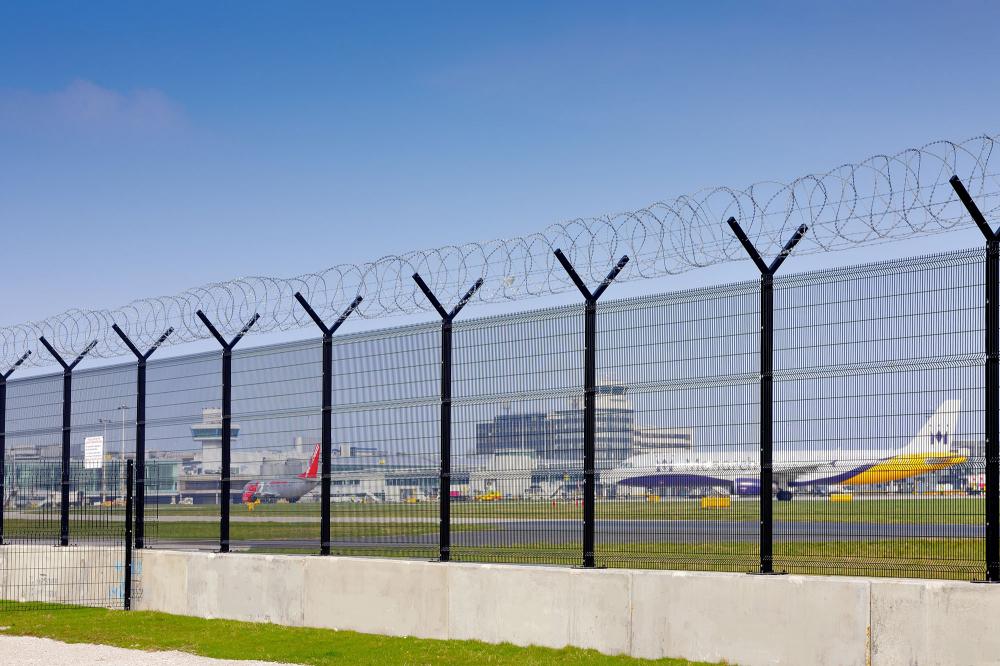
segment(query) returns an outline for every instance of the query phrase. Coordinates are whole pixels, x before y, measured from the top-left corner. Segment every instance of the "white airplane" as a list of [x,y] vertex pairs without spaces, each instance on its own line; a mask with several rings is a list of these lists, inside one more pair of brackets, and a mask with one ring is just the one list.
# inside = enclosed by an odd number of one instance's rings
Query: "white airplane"
[[[775,452],[773,470],[774,488],[778,501],[791,501],[793,488],[820,485],[825,486],[836,485],[845,486],[878,484],[921,475],[965,462],[967,457],[954,452],[949,445],[949,434],[954,433],[960,410],[961,400],[945,400],[908,444],[901,449],[891,451],[863,450]],[[760,493],[759,462],[756,456],[737,459],[730,453],[716,450],[699,453],[675,450],[666,453],[646,454],[628,458],[618,467],[601,474],[602,483],[653,490],[668,487],[705,487],[728,488],[731,494],[756,495]]]
[[250,481],[244,486],[241,501],[251,509],[257,503],[263,502],[267,503],[282,500],[294,503],[314,488],[319,481],[318,470],[321,444],[316,444],[312,455],[305,471],[293,478],[288,478]]

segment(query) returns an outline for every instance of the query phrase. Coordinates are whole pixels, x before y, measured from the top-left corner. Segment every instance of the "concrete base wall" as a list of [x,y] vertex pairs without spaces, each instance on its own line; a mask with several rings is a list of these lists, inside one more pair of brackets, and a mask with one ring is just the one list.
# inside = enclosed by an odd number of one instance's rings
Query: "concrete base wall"
[[136,608],[179,614],[443,639],[466,639],[557,647],[570,645],[647,658],[674,657],[748,665],[781,664],[847,665],[1000,664],[1000,587],[954,582],[807,576],[773,576],[660,571],[600,570],[448,563],[381,559],[143,551],[143,594]]

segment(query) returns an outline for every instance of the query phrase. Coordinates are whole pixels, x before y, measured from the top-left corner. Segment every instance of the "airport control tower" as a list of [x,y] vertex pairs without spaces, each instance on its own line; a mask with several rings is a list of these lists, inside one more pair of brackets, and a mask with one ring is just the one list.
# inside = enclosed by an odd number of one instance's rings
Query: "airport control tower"
[[[202,474],[210,474],[219,473],[221,469],[222,415],[222,410],[218,408],[203,408],[202,413],[202,421],[191,426],[192,439],[201,444]],[[240,428],[239,424],[233,423],[231,427],[231,436],[234,443],[238,437]]]

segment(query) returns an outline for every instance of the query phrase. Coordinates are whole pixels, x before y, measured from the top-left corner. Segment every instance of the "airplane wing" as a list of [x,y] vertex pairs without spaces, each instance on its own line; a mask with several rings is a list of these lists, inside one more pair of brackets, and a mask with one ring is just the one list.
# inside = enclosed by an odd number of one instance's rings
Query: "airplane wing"
[[781,488],[788,488],[792,482],[802,476],[812,474],[816,474],[825,468],[829,468],[832,463],[828,462],[807,461],[797,462],[785,462],[774,465],[773,470],[773,478],[776,485]]

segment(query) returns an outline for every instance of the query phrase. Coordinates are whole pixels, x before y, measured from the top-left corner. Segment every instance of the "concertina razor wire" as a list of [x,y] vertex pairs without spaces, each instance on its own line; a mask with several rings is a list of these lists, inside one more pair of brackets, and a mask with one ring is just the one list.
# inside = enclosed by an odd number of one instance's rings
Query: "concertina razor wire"
[[201,309],[222,331],[236,332],[256,313],[260,314],[254,334],[311,327],[309,315],[295,302],[294,294],[300,291],[322,318],[334,317],[359,294],[365,297],[356,314],[370,319],[428,311],[431,307],[411,277],[417,271],[443,302],[456,302],[477,278],[485,281],[475,300],[494,303],[572,291],[576,289],[552,252],[559,247],[586,281],[598,282],[623,253],[632,259],[618,281],[655,278],[746,258],[741,246],[724,221],[734,216],[763,255],[775,255],[794,228],[807,223],[810,231],[796,249],[796,254],[826,252],[946,232],[970,223],[947,180],[954,174],[960,177],[989,220],[1000,210],[1000,168],[991,160],[999,135],[981,135],[961,142],[937,141],[890,155],[881,154],[784,183],[761,182],[742,189],[717,186],[634,210],[553,224],[537,234],[412,251],[358,264],[343,264],[293,277],[250,276],[188,289],[180,294],[138,299],[121,307],[95,310],[72,309],[49,318],[0,328],[3,363],[9,366],[27,350],[33,350],[25,365],[43,366],[55,363],[48,353],[37,353],[43,335],[62,353],[72,357],[97,340],[90,357],[111,358],[129,354],[112,327],[116,322],[140,348],[154,343],[168,327],[176,330],[165,344],[187,343],[211,336],[195,314]]

